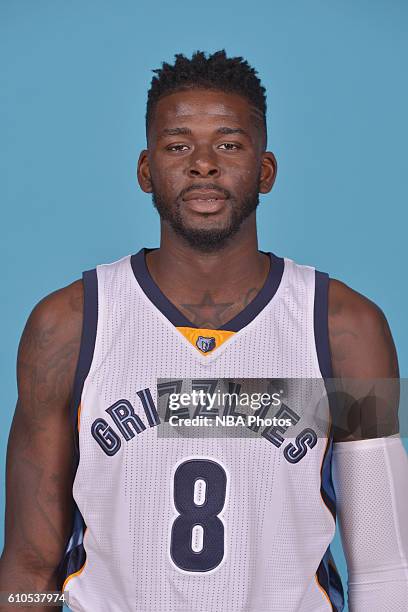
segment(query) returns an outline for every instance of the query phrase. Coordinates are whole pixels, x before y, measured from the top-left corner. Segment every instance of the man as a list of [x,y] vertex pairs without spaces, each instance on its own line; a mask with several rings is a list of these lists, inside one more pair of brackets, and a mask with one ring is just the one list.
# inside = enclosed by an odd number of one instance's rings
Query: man
[[[18,353],[18,401],[9,440],[7,467],[6,541],[0,568],[0,591],[34,592],[64,588],[73,611],[204,612],[343,610],[343,589],[330,549],[338,511],[349,574],[349,604],[352,611],[408,610],[407,545],[407,458],[398,433],[395,394],[381,404],[379,392],[372,393],[373,379],[398,380],[398,366],[394,344],[385,317],[377,306],[342,283],[310,268],[257,249],[256,213],[260,195],[271,191],[278,169],[274,155],[267,150],[265,90],[248,62],[219,52],[209,55],[197,51],[190,59],[177,54],[175,63],[157,70],[148,97],[146,120],[147,148],[139,155],[138,180],[143,192],[150,193],[161,218],[160,248],[143,250],[84,273],[83,278],[43,299],[33,310],[24,329]],[[223,381],[237,388],[236,381],[282,381],[277,403],[288,379],[323,383],[331,377],[341,380],[342,397],[349,398],[347,426],[342,425],[343,404],[323,397],[318,418],[308,390],[302,403],[281,402],[277,414],[289,416],[288,425],[253,426],[249,435],[202,435],[174,432],[168,400],[188,383],[208,390]],[[177,418],[206,414],[190,407],[177,411]],[[376,406],[385,424],[378,434]],[[330,474],[334,456],[336,493]]]

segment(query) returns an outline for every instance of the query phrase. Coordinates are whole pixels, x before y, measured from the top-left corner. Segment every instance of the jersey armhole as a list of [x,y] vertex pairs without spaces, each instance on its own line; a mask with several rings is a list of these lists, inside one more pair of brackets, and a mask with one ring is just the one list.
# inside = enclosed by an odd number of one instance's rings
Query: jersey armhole
[[82,393],[85,381],[90,369],[94,353],[97,329],[98,315],[98,282],[96,268],[82,272],[84,302],[83,303],[83,320],[78,360],[74,377],[70,408],[74,429],[77,435],[75,437],[77,446],[76,450],[78,453],[78,420]]
[[333,377],[333,373],[331,355],[329,341],[328,318],[328,297],[329,283],[330,279],[328,274],[315,270],[315,287],[314,310],[314,333],[317,356],[320,370],[323,378],[325,379]]
[[[96,339],[98,316],[98,281],[96,268],[82,272],[83,288],[83,318],[79,354],[74,377],[70,406],[70,413],[74,434],[74,452],[75,472],[78,467],[79,461],[79,430],[78,425],[80,405],[84,384],[90,370],[93,358]],[[86,527],[83,517],[73,497],[72,499],[73,519],[71,532],[62,557],[57,569],[57,579],[58,589],[63,591],[69,580],[80,573],[84,569],[86,561],[86,555],[83,543]]]
[[[330,278],[328,274],[315,270],[314,328],[315,343],[319,367],[325,386],[328,399],[330,414],[332,415],[336,405],[333,395],[333,372],[329,338],[328,313],[328,298]],[[317,580],[328,596],[332,609],[340,612],[344,607],[344,591],[340,575],[338,571],[329,545],[322,561],[316,573]],[[333,435],[333,420],[331,416],[328,437],[321,467],[321,497],[331,513],[336,526],[336,498],[332,475]]]

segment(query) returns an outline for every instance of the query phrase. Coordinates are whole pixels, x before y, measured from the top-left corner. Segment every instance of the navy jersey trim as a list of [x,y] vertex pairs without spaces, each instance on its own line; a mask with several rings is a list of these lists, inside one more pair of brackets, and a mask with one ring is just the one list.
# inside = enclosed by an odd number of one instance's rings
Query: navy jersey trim
[[344,592],[339,573],[336,566],[329,546],[326,551],[316,573],[317,580],[322,588],[326,593],[329,599],[333,612],[342,612],[344,609]]
[[314,330],[316,347],[320,370],[323,378],[331,378],[333,375],[329,342],[328,321],[328,299],[329,277],[327,273],[320,272],[315,270],[315,290],[314,313]]
[[[328,295],[330,278],[328,274],[315,270],[314,328],[315,343],[319,366],[325,385],[329,401],[330,411],[333,411],[333,402],[330,392],[331,387],[330,380],[333,376],[333,372],[329,340],[328,313]],[[342,612],[344,608],[344,592],[341,579],[335,563],[329,546],[316,572],[317,580],[326,593],[330,601],[333,612]],[[321,496],[336,522],[336,498],[332,475],[333,437],[333,428],[331,424],[328,435],[328,440],[323,459],[321,473]]]
[[[97,331],[98,309],[98,286],[96,269],[84,271],[82,275],[83,281],[83,292],[84,296],[83,305],[83,320],[81,337],[79,355],[74,380],[70,408],[74,427],[77,435],[77,423],[78,410],[85,380],[89,372],[93,357]],[[76,437],[76,451],[79,452],[77,436]]]
[[[324,381],[329,403],[330,413],[333,409],[333,400],[330,391],[331,386],[329,381],[333,374],[329,342],[328,317],[328,299],[329,277],[326,273],[315,271],[315,289],[314,312],[314,329],[316,349],[320,370]],[[321,475],[321,494],[324,501],[336,522],[336,498],[332,478],[333,427],[331,423],[328,435],[328,441],[323,460]]]
[[[74,379],[70,405],[70,411],[74,436],[74,449],[75,471],[79,463],[79,447],[78,414],[84,383],[90,369],[94,353],[97,332],[98,310],[98,285],[96,268],[82,272],[83,288],[83,319],[79,353]],[[74,500],[73,501],[73,520],[72,531],[57,571],[59,583],[59,590],[61,590],[66,578],[77,571],[84,565],[86,554],[83,545],[83,538],[86,527],[84,520]]]
[[[197,328],[197,326],[185,317],[167,297],[163,293],[150,275],[146,263],[145,255],[153,249],[142,248],[138,253],[131,255],[131,266],[136,279],[144,292],[150,300],[164,315],[171,323],[177,327],[184,327]],[[240,313],[217,329],[224,331],[228,331],[237,332],[251,322],[272,299],[279,287],[281,282],[284,268],[284,262],[283,258],[278,257],[272,253],[266,253],[270,258],[271,262],[269,274],[263,286],[256,296]]]
[[324,502],[330,511],[336,523],[336,500],[335,491],[332,478],[332,466],[333,444],[333,438],[331,428],[330,429],[329,436],[323,459],[321,473],[321,495]]
[[266,253],[270,258],[270,269],[264,285],[254,298],[244,309],[228,322],[222,326],[222,330],[229,331],[238,331],[247,325],[259,314],[275,295],[281,283],[284,269],[284,262],[283,258],[277,256],[272,253]]
[[177,327],[195,327],[174,305],[162,292],[151,276],[147,267],[145,258],[146,254],[155,249],[146,248],[142,248],[139,252],[131,256],[131,264],[134,275],[136,279],[146,295],[155,306]]
[[57,572],[58,590],[62,591],[62,588],[67,578],[78,572],[84,565],[86,560],[86,553],[83,544],[83,540],[86,529],[86,526],[83,517],[76,504],[74,502],[74,511],[72,532],[63,557],[59,565]]

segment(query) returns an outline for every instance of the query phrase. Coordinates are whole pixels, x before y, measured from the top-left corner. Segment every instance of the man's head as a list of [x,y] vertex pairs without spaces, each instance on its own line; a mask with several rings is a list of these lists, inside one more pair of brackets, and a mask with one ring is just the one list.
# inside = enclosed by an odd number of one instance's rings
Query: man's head
[[208,57],[198,50],[190,59],[178,54],[174,65],[163,63],[162,69],[155,70],[158,76],[153,78],[147,104],[146,121],[147,150],[142,151],[139,159],[138,176],[141,187],[145,192],[151,193],[164,225],[169,227],[196,249],[209,252],[222,248],[241,228],[246,219],[253,217],[259,201],[259,193],[270,192],[276,173],[276,162],[272,153],[266,152],[266,107],[265,92],[254,70],[241,58],[227,58],[225,51],[219,51]]

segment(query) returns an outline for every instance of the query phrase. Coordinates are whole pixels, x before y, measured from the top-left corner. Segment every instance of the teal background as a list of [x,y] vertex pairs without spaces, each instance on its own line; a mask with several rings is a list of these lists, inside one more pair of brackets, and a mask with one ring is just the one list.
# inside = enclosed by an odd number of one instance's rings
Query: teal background
[[[15,365],[18,342],[29,311],[44,295],[79,278],[82,271],[158,243],[158,219],[148,196],[139,191],[134,171],[139,151],[145,146],[144,125],[145,102],[153,68],[173,59],[174,53],[225,48],[230,55],[242,55],[257,68],[268,95],[269,149],[275,151],[280,169],[274,191],[262,197],[259,212],[260,247],[328,272],[378,303],[387,315],[398,350],[402,376],[408,376],[406,252],[407,203],[406,156],[408,92],[406,75],[408,6],[403,0],[283,1],[266,0],[255,2],[209,0],[197,4],[183,0],[150,4],[127,0],[52,0],[2,0],[0,4],[1,110],[0,190],[1,212],[1,372],[2,400],[0,445],[1,451],[1,509],[4,503],[4,459],[8,432],[16,399]],[[338,536],[332,548],[346,585],[346,571]]]

